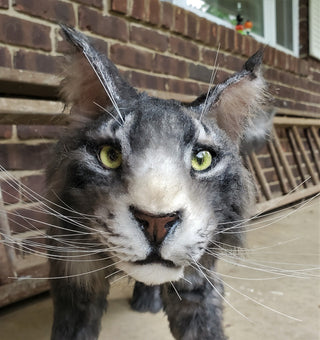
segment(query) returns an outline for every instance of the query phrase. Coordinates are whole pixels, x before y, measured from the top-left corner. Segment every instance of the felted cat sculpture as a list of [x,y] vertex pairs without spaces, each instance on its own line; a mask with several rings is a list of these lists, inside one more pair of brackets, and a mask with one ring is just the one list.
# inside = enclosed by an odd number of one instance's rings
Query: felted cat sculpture
[[[62,95],[72,107],[72,116],[78,117],[57,144],[47,174],[49,196],[57,213],[48,234],[51,284],[54,307],[53,340],[89,340],[98,339],[102,314],[107,309],[108,279],[120,272],[137,280],[131,305],[137,310],[157,312],[162,307],[167,315],[172,333],[176,339],[193,340],[225,340],[222,324],[222,307],[223,285],[215,271],[216,255],[221,248],[241,246],[244,223],[253,204],[253,186],[251,178],[240,155],[260,139],[265,139],[271,117],[263,118],[266,88],[260,69],[263,54],[260,50],[245,63],[242,70],[216,86],[193,102],[188,104],[172,100],[159,99],[137,91],[122,78],[113,63],[95,50],[87,37],[71,28],[62,26],[65,35],[76,51],[68,67],[62,86]],[[259,125],[257,137],[255,122]]]

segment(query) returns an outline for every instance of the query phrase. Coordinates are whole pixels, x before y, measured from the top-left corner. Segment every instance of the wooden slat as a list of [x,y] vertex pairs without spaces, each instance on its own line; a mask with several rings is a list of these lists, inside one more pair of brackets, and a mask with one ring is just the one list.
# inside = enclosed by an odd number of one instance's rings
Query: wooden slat
[[320,185],[317,185],[312,187],[291,193],[285,196],[274,198],[273,199],[266,202],[258,203],[256,207],[256,214],[260,214],[273,209],[279,208],[283,206],[287,205],[299,200],[315,195],[319,194],[320,190]]
[[283,171],[283,169],[280,163],[280,161],[274,146],[269,140],[268,144],[269,150],[275,166],[276,171],[278,175],[280,183],[283,193],[285,193],[285,194],[289,192]]
[[302,183],[303,181],[303,186],[306,187],[308,186],[308,181],[306,181],[307,177],[303,170],[301,154],[296,143],[292,130],[293,129],[288,129],[288,133],[289,139],[293,149],[294,155],[294,156],[297,160],[296,164],[298,168],[300,174],[301,180]]
[[283,151],[278,137],[275,129],[273,129],[273,140],[275,148],[276,149],[281,161],[283,167],[285,171],[288,178],[288,180],[292,188],[298,187],[297,186],[297,184],[285,155]]
[[0,234],[0,285],[2,285],[7,283],[11,280],[8,278],[14,276],[14,275],[13,271],[9,263],[6,250],[4,244],[2,243],[3,239]]
[[313,140],[310,129],[307,129],[306,132],[307,137],[311,152],[315,161],[314,163],[316,168],[318,172],[319,178],[320,176],[320,154],[319,156],[320,150],[316,151],[316,147]]
[[316,118],[319,118],[319,113],[307,112],[303,112],[297,111],[290,109],[280,108],[276,108],[277,115],[282,115],[296,117]]
[[1,237],[0,240],[3,239],[4,241],[4,246],[6,253],[7,260],[11,271],[12,275],[15,276],[17,275],[16,266],[16,257],[15,252],[13,248],[9,246],[8,245],[7,247],[5,242],[11,239],[11,232],[8,219],[4,205],[2,195],[2,191],[0,186],[0,233]]
[[283,117],[274,117],[273,123],[275,124],[273,125],[284,126],[293,126],[291,125],[298,126],[320,126],[320,119],[301,118]]
[[0,67],[0,93],[5,94],[14,95],[35,97],[40,98],[51,98],[55,99],[58,98],[58,90],[61,79],[54,75],[44,73],[21,70]]
[[311,129],[311,131],[317,145],[318,149],[320,149],[320,139],[317,133],[316,127],[312,126]]
[[[48,291],[49,287],[49,283],[47,279],[34,279],[36,278],[44,278],[48,277],[48,267],[47,263],[43,263],[29,269],[26,276],[21,278],[21,275],[19,279],[11,279],[10,283],[0,286],[0,307],[5,306],[10,304],[32,296],[39,294],[43,292]],[[30,277],[35,277],[33,279]]]
[[0,124],[60,124],[65,124],[68,116],[68,111],[64,112],[64,104],[58,101],[40,100],[29,99],[13,98],[0,98]]
[[267,200],[270,200],[272,197],[272,195],[267,181],[265,177],[259,162],[257,157],[255,153],[254,152],[250,154],[250,158],[252,162],[252,164],[256,172],[257,176],[258,179],[263,191],[265,196],[266,196]]
[[294,126],[292,127],[292,131],[293,133],[300,150],[305,163],[308,171],[311,176],[312,180],[314,184],[318,184],[319,182],[319,181],[313,169],[309,158],[305,150],[305,148],[301,139],[300,135],[296,126]]

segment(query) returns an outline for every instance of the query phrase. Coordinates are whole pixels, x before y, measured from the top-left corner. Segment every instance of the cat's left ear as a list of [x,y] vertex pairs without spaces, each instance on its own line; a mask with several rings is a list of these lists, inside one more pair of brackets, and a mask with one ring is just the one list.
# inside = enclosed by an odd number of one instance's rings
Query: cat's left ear
[[216,86],[211,92],[207,99],[207,102],[202,102],[199,108],[203,116],[210,119],[214,119],[219,127],[224,130],[227,134],[234,142],[239,143],[242,136],[252,116],[257,112],[261,111],[266,98],[266,84],[261,74],[261,66],[263,54],[263,50],[261,49],[247,60],[240,72],[235,74],[222,83]]
[[117,107],[121,100],[128,99],[137,96],[136,90],[127,83],[121,76],[115,65],[104,55],[98,52],[93,46],[90,40],[83,34],[65,25],[60,25],[64,34],[67,39],[75,48],[75,52],[72,54],[70,62],[65,69],[65,77],[61,85],[61,94],[65,101],[72,106],[72,113],[90,118],[94,118],[100,115],[104,108],[114,107],[120,116],[119,110]]

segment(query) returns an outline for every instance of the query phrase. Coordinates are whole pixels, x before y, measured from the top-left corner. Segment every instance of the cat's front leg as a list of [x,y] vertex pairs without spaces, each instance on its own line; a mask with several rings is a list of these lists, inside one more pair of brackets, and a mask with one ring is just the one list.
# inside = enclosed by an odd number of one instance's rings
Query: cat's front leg
[[225,340],[222,323],[222,303],[223,287],[221,282],[210,279],[210,282],[198,272],[191,269],[184,277],[189,281],[181,280],[171,284],[167,284],[162,287],[162,293],[164,309],[168,317],[171,331],[176,340]]
[[90,286],[82,286],[75,280],[71,279],[51,280],[51,291],[53,299],[54,309],[54,320],[52,328],[51,340],[94,340],[98,339],[101,326],[101,318],[107,306],[106,296],[108,292],[109,286],[105,280],[102,285]]
[[135,284],[132,298],[130,304],[133,310],[140,312],[147,312],[156,313],[160,311],[163,307],[160,292],[160,286],[157,285],[153,286],[148,286],[142,283],[137,281]]

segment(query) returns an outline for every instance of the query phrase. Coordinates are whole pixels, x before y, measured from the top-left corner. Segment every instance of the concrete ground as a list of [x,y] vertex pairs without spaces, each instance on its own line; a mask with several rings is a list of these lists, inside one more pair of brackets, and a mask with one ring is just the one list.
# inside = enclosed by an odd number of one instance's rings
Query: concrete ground
[[[256,340],[260,339],[273,340],[320,340],[320,281],[319,277],[320,257],[320,200],[316,199],[301,208],[291,208],[254,221],[248,230],[248,252],[238,260],[228,256],[220,262],[219,269],[226,286],[225,303],[225,331],[231,340]],[[126,280],[119,280],[112,285],[108,312],[103,319],[102,332],[99,339],[124,340],[172,340],[165,315],[161,313],[154,315],[148,313],[142,314],[130,310],[128,303],[133,285],[127,284]],[[0,310],[0,340],[42,340],[50,339],[50,327],[52,319],[52,304],[47,294]]]

